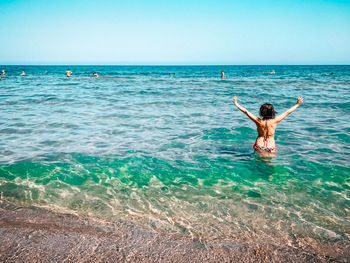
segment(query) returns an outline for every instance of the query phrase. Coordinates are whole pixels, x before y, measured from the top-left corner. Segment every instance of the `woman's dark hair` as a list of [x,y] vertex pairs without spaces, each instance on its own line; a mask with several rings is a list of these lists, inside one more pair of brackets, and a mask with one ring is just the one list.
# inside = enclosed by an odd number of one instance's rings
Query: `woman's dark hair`
[[264,119],[271,119],[275,118],[275,115],[276,113],[272,104],[266,103],[262,105],[261,104],[260,111],[260,116]]

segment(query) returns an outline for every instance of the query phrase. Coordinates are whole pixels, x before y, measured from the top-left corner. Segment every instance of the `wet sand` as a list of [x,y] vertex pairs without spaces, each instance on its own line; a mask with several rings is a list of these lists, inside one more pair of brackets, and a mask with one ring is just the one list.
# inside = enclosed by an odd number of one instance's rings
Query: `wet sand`
[[227,241],[209,241],[193,239],[182,235],[172,234],[165,231],[156,231],[150,228],[121,222],[113,222],[68,214],[56,213],[40,208],[32,207],[20,207],[0,201],[0,262],[147,262],[278,262],[350,262],[350,242],[343,242],[328,244],[320,244],[320,249],[290,246],[286,244],[274,245],[270,243]]

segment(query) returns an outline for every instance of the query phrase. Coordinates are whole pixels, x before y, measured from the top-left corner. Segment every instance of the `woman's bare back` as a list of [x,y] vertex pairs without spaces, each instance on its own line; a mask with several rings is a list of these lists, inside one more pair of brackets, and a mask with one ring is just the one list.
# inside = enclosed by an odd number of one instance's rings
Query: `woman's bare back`
[[274,136],[277,124],[296,109],[304,100],[300,97],[299,97],[296,104],[292,107],[276,117],[275,118],[275,113],[271,104],[265,104],[261,106],[268,105],[272,107],[272,113],[266,114],[265,115],[260,113],[264,118],[260,119],[240,105],[239,106],[236,95],[233,100],[236,107],[250,118],[256,124],[257,128],[258,136],[255,143],[253,147],[256,150],[264,152],[273,153],[277,152],[277,148],[275,146],[275,141]]
[[268,148],[272,149],[275,148],[275,142],[274,137],[275,131],[277,124],[274,120],[275,119],[264,120],[260,119],[260,121],[256,123],[257,128],[258,136],[255,143],[255,146],[258,146],[262,148]]

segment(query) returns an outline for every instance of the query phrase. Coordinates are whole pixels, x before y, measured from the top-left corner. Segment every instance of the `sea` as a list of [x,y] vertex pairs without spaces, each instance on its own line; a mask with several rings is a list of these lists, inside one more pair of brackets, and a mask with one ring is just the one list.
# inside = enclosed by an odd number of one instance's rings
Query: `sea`
[[[7,73],[0,81],[0,200],[22,206],[44,207],[49,210],[141,225],[154,229],[197,238],[215,240],[261,240],[291,244],[319,242],[348,242],[350,237],[350,108],[350,66],[106,66],[14,66],[2,65],[0,69]],[[239,103],[257,116],[261,104],[272,103],[279,115],[296,103],[299,95],[305,99],[299,108],[277,125],[275,136],[277,152],[273,157],[265,157],[255,153],[252,147],[257,136],[256,125],[233,105],[232,98],[236,95]],[[69,79],[65,73],[70,68],[72,75]],[[221,69],[227,77],[221,80]],[[99,74],[98,79],[93,76],[94,72]],[[20,76],[23,70],[27,76]]]

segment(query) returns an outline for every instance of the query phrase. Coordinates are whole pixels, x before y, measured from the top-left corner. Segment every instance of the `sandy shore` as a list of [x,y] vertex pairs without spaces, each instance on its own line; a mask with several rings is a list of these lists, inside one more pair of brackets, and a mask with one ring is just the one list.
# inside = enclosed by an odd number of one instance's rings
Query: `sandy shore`
[[350,262],[350,242],[345,242],[325,246],[319,251],[311,251],[304,248],[292,247],[285,244],[275,245],[243,242],[213,241],[194,240],[188,237],[168,233],[130,224],[118,222],[118,223],[66,214],[59,214],[40,208],[31,207],[29,208],[19,207],[0,201],[0,262],[192,262],[324,262]]

